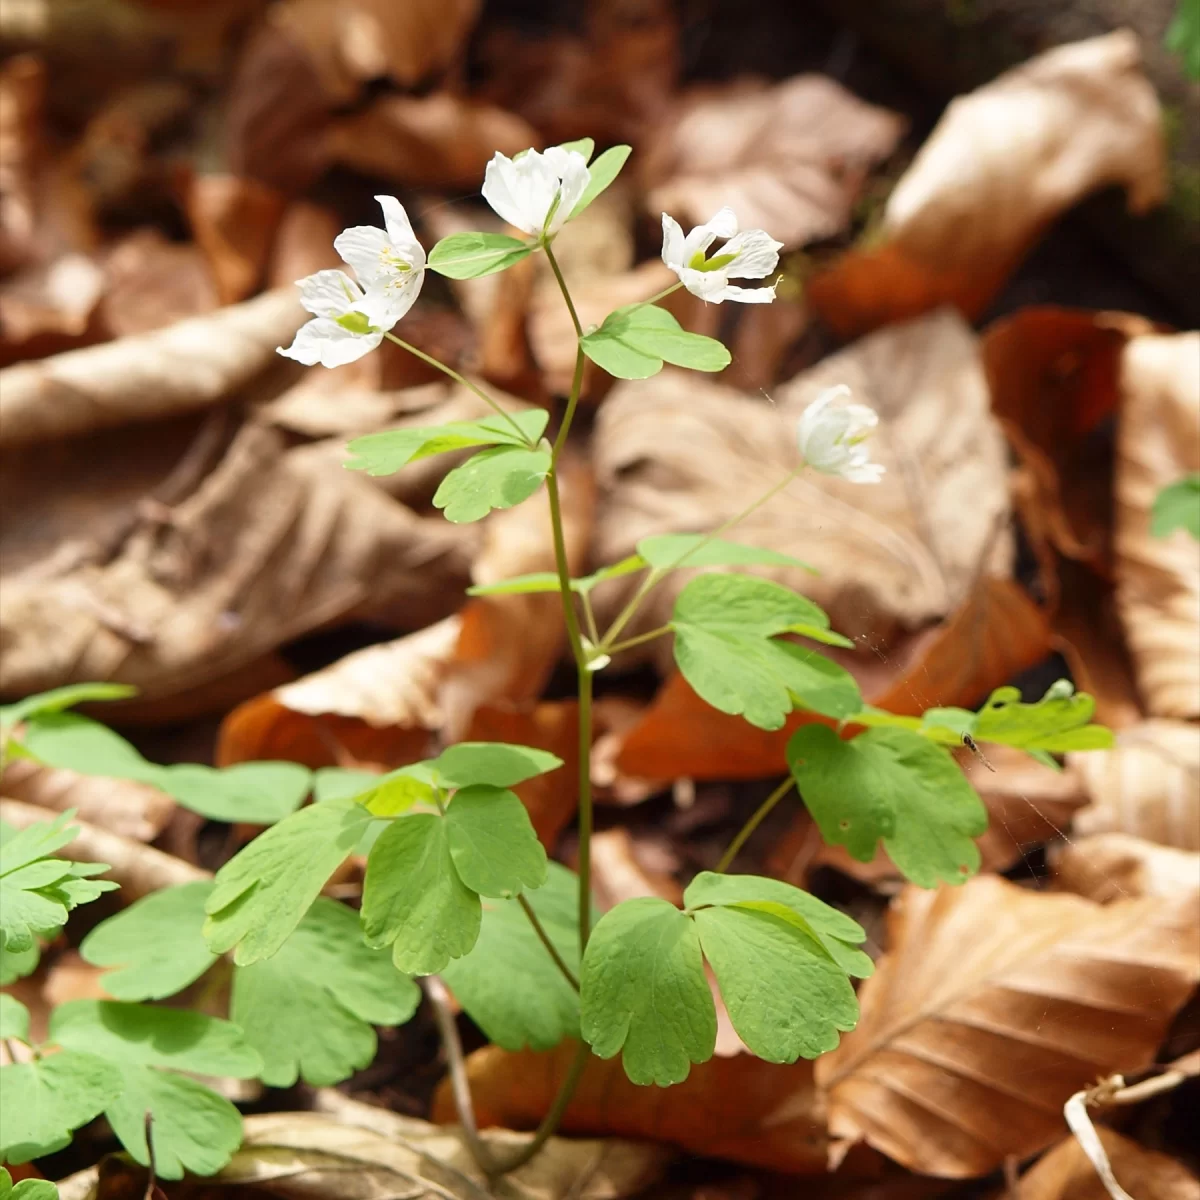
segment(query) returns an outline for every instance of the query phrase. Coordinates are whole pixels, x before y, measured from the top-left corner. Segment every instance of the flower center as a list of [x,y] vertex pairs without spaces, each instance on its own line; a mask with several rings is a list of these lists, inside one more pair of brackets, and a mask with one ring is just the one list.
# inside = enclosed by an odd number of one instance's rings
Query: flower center
[[404,259],[393,249],[389,248],[382,251],[380,256],[382,264],[388,269],[401,272],[409,272],[413,269],[412,264]]
[[733,262],[736,258],[736,254],[719,254],[710,259],[706,260],[703,251],[698,251],[688,264],[688,268],[702,272],[711,272],[719,270]]
[[344,329],[353,334],[366,334],[372,332],[374,328],[367,317],[360,312],[351,310],[335,318],[336,323]]

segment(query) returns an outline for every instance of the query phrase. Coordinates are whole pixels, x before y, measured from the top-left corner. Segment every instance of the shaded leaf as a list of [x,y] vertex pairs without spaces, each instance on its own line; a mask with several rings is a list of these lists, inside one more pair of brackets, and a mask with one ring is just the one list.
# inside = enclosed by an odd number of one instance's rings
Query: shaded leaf
[[0,1039],[12,1038],[22,1041],[29,1041],[30,1012],[16,997],[6,993],[0,993]]
[[1195,539],[1200,540],[1200,473],[1194,473],[1162,488],[1155,498],[1151,516],[1151,535],[1159,538],[1168,536],[1177,529],[1183,529]]
[[496,898],[510,898],[525,890],[539,888],[546,880],[547,862],[546,853],[537,837],[525,807],[513,792],[493,787],[478,785],[460,789],[450,802],[445,815],[445,836],[454,868],[462,882],[475,893]]

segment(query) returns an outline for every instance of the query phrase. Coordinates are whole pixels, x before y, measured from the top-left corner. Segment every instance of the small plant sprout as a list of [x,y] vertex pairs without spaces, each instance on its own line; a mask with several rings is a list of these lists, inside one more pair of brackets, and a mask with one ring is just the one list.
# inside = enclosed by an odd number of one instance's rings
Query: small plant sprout
[[878,483],[886,470],[881,464],[871,462],[869,451],[865,443],[878,423],[878,416],[869,406],[853,403],[838,403],[851,397],[850,388],[839,384],[822,392],[801,415],[798,428],[798,442],[805,464],[818,472],[838,476],[855,483]]
[[[674,271],[688,291],[707,302],[718,303],[729,300],[745,303],[769,303],[775,299],[776,284],[761,288],[747,289],[729,284],[731,278],[762,279],[774,271],[778,263],[778,252],[783,245],[761,229],[752,229],[739,232],[737,218],[732,209],[725,206],[710,221],[695,228],[685,236],[680,225],[667,213],[662,214],[663,238],[662,261]],[[727,240],[711,257],[707,252],[717,238]]]

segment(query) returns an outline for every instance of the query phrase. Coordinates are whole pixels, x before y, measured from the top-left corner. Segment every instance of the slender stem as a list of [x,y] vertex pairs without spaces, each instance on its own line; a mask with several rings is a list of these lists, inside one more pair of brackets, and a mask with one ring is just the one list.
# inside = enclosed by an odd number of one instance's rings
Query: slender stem
[[683,285],[682,281],[679,281],[644,301],[640,302],[635,306],[630,307],[640,307],[655,304],[660,300],[680,289]]
[[777,804],[791,790],[795,779],[789,775],[763,802],[754,812],[726,849],[715,869],[715,873],[722,874],[727,870],[746,841]]
[[517,898],[518,902],[531,924],[537,936],[562,974],[575,991],[579,991],[579,982],[562,957],[542,925],[534,909],[524,894],[520,894]]
[[144,1116],[144,1135],[147,1147],[148,1167],[148,1176],[146,1186],[144,1190],[143,1200],[154,1200],[157,1190],[157,1169],[156,1156],[153,1138],[153,1113],[152,1109],[146,1109]]
[[586,359],[581,344],[578,347],[571,389],[558,434],[553,445],[552,461],[556,464],[566,441],[569,430],[573,421],[580,396]]
[[511,414],[478,386],[442,362],[389,332],[385,332],[384,336],[389,340],[467,388],[480,398],[510,425],[523,444],[531,448],[536,448],[536,441],[530,439],[519,426]]
[[613,644],[607,647],[607,652],[613,654],[636,646],[655,639],[671,631],[672,627],[669,623],[655,629]]
[[581,338],[585,335],[574,304],[569,292],[566,283],[549,242],[544,242],[544,249],[548,260],[566,304],[576,332],[577,337]]
[[589,638],[593,644],[598,643],[600,639],[593,608],[589,594],[585,591],[581,591],[578,596],[583,610]]
[[546,479],[555,555],[555,563],[569,644],[578,669],[582,673],[586,673],[587,657],[583,646],[581,632],[570,583],[569,566],[566,551],[560,496],[556,471],[551,470]]
[[592,723],[593,673],[583,667],[578,671],[579,739],[578,887],[578,927],[581,960],[589,938],[591,929],[590,844],[593,827],[593,807],[591,791],[590,766]]

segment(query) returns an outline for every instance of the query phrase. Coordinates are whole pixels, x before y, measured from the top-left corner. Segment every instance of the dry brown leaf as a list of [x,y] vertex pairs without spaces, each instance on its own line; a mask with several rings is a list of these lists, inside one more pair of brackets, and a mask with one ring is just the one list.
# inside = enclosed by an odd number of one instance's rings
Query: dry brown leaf
[[48,546],[41,559],[6,577],[0,614],[0,671],[11,694],[24,694],[82,679],[122,680],[139,686],[144,702],[170,698],[232,675],[302,634],[346,618],[421,624],[443,617],[459,600],[475,538],[472,531],[415,515],[359,475],[330,464],[320,445],[286,451],[278,431],[246,425],[212,471],[179,501],[145,505],[104,555],[95,546],[70,555]]
[[627,828],[616,827],[593,834],[591,842],[591,864],[593,879],[593,893],[600,910],[607,910],[624,901],[640,897],[659,896],[676,905],[682,904],[682,888],[669,870],[663,869],[670,864],[654,863],[656,844],[641,838],[635,838]]
[[207,407],[228,397],[274,361],[276,346],[287,343],[305,318],[294,289],[282,290],[156,331],[66,353],[38,362],[20,364],[0,370],[0,445],[23,445],[104,427],[145,420]]
[[[636,1086],[627,1080],[619,1057],[606,1061],[591,1057],[560,1128],[566,1134],[629,1137],[668,1143],[707,1157],[728,1159],[795,1174],[820,1175],[826,1171],[825,1120],[813,1082],[812,1063],[805,1061],[783,1066],[742,1055],[718,1058],[693,1066],[686,1081],[668,1089]],[[534,1128],[548,1109],[576,1050],[569,1041],[549,1053],[509,1052],[491,1045],[468,1056],[467,1067],[477,1118],[481,1127]],[[434,1096],[433,1119],[454,1120],[453,1103],[445,1081]]]
[[322,269],[338,267],[341,260],[332,244],[343,227],[337,214],[330,208],[301,199],[292,201],[282,215],[271,250],[266,273],[266,287],[273,288],[294,285],[295,281]]
[[1118,425],[1115,487],[1117,500],[1116,539],[1117,602],[1136,669],[1139,689],[1150,717],[1200,718],[1200,542],[1181,529],[1162,539],[1150,534],[1150,512],[1160,490],[1200,470],[1200,332],[1169,336],[1148,335],[1133,339],[1125,350],[1121,372],[1122,405]]
[[1184,892],[1200,890],[1200,853],[1167,846],[1122,833],[1101,833],[1062,843],[1051,848],[1051,862],[1057,882],[1065,889],[1101,903],[1130,897],[1151,896],[1169,896]]
[[[594,548],[598,562],[614,562],[633,552],[637,540],[650,534],[710,530],[748,506],[797,466],[796,420],[823,388],[848,383],[859,402],[875,407],[882,420],[871,451],[888,468],[883,482],[870,488],[807,471],[730,533],[732,538],[790,553],[818,569],[817,577],[790,568],[768,573],[802,590],[830,613],[835,629],[886,649],[899,633],[945,617],[963,603],[979,575],[1007,575],[1011,552],[1003,438],[992,417],[974,336],[956,314],[948,310],[872,336],[829,358],[780,387],[771,406],[675,370],[615,388],[597,418],[594,452],[602,499]],[[636,628],[662,625],[688,572],[675,572],[642,609]],[[624,582],[597,593],[597,601],[607,615],[630,594]]]
[[851,212],[870,167],[891,155],[907,124],[902,116],[859,100],[834,80],[820,75],[801,75],[772,86],[756,79],[694,89],[682,96],[647,153],[642,175],[649,189],[646,205],[654,216],[665,210],[686,226],[706,223],[723,206],[733,207],[742,228],[764,228],[790,249],[842,233],[850,224]]
[[144,228],[118,240],[104,254],[105,291],[101,301],[100,313],[104,328],[111,337],[120,338],[147,333],[211,312],[219,307],[216,284],[202,253],[196,245],[171,242],[156,229]]
[[859,993],[862,1016],[856,1029],[816,1065],[818,1082],[828,1095],[831,1134],[843,1147],[862,1140],[899,1162],[927,1174],[955,1178],[985,1175],[1009,1157],[1032,1154],[1062,1134],[1064,1101],[1099,1077],[1144,1068],[1200,977],[1200,911],[1191,896],[1123,901],[1103,907],[1074,896],[1028,892],[995,876],[980,876],[957,888],[907,889],[891,904],[890,949]]
[[35,234],[38,218],[38,178],[42,155],[42,121],[46,84],[45,66],[35,55],[23,54],[8,58],[0,69],[0,270],[7,272],[36,258]]
[[1119,731],[1113,749],[1067,755],[1069,769],[1078,775],[1093,804],[1076,819],[1076,831],[1081,835],[1118,831],[1184,850],[1200,851],[1200,731],[1195,724],[1164,720],[1149,720]]
[[[1096,1132],[1106,1152],[1118,1183],[1139,1200],[1200,1200],[1200,1180],[1183,1164],[1167,1155],[1150,1150],[1111,1129],[1096,1125]],[[1109,1194],[1075,1137],[1068,1137],[1052,1149],[1021,1177],[1019,1187],[1020,1200],[1109,1200]]]
[[28,267],[0,283],[0,365],[6,365],[24,358],[38,358],[100,340],[103,333],[94,317],[105,285],[105,273],[90,256],[67,254],[53,261]]
[[971,318],[979,315],[1045,227],[1083,196],[1111,184],[1125,187],[1131,212],[1142,213],[1163,201],[1166,184],[1166,160],[1161,110],[1153,88],[1142,72],[1140,46],[1132,31],[1122,30],[1050,49],[953,102],[889,198],[875,246],[852,251],[810,280],[809,295],[819,314],[846,338],[951,302]]
[[9,763],[0,775],[0,794],[56,812],[75,810],[81,819],[133,840],[145,842],[153,841],[163,831],[175,808],[174,799],[150,785],[134,781],[79,774],[73,771],[42,766],[28,759],[16,759]]
[[330,127],[330,155],[333,160],[361,172],[409,187],[458,188],[479,186],[488,162],[497,150],[511,156],[542,141],[536,131],[521,118],[502,109],[443,92],[425,96],[384,96],[362,111],[337,121]]

